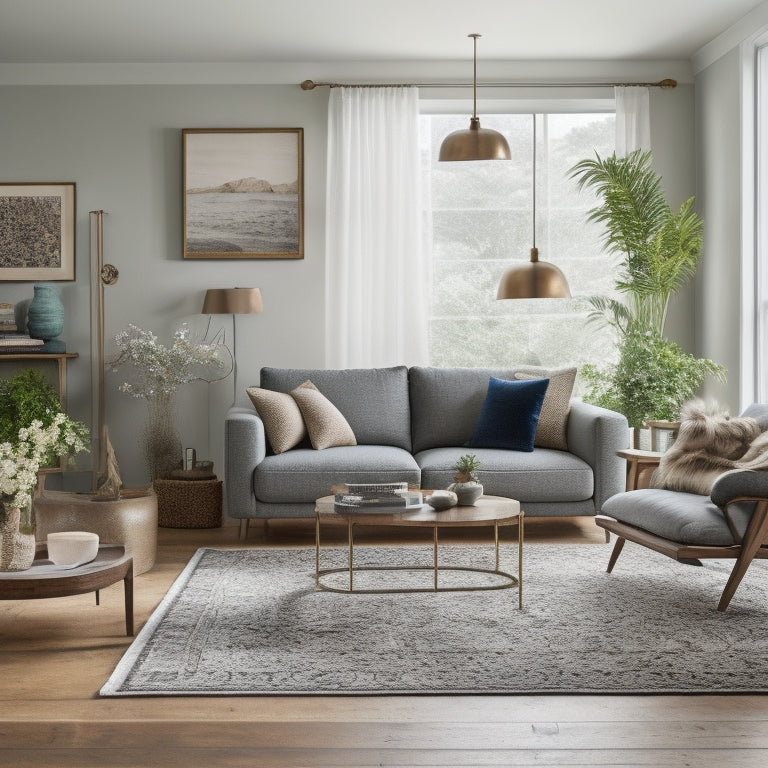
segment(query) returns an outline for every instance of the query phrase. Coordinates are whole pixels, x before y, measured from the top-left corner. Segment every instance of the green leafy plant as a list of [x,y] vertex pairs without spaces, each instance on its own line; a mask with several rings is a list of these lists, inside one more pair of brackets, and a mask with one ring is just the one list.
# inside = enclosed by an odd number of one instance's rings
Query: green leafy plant
[[26,369],[0,381],[0,442],[15,442],[20,428],[30,426],[34,420],[39,420],[43,427],[48,427],[62,410],[57,390],[46,380],[42,373],[33,369]]
[[475,455],[466,454],[461,456],[456,462],[454,466],[455,473],[454,480],[457,483],[462,483],[477,482],[477,471],[480,466],[480,462]]
[[699,359],[685,352],[675,343],[665,339],[654,331],[630,330],[624,338],[619,361],[615,368],[605,371],[589,365],[583,367],[581,373],[589,393],[588,401],[625,414],[631,427],[640,428],[649,420],[672,421],[677,419],[681,405],[695,396],[707,374],[724,381],[725,369],[708,359]]
[[694,198],[688,198],[675,213],[665,200],[659,175],[653,170],[651,153],[638,150],[623,157],[594,158],[581,161],[570,171],[580,188],[591,187],[601,200],[590,212],[589,219],[604,225],[604,247],[621,258],[616,288],[624,296],[622,301],[606,296],[590,297],[594,318],[607,322],[618,334],[620,358],[616,365],[604,368],[589,365],[582,367],[581,378],[585,385],[584,400],[620,412],[627,416],[630,426],[641,427],[649,420],[676,420],[681,405],[696,394],[708,374],[725,381],[725,369],[711,360],[695,358],[664,337],[664,329],[670,300],[695,273],[701,255],[703,222],[693,209]]

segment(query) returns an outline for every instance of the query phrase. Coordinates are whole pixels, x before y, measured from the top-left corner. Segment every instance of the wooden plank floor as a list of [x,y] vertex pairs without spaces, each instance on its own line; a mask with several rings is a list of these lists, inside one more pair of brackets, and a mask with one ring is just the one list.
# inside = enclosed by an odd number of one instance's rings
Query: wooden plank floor
[[[122,587],[120,583],[103,591],[99,608],[91,595],[49,600],[0,602],[0,765],[15,768],[111,766],[468,766],[705,766],[749,768],[768,765],[768,696],[642,696],[326,697],[98,699],[97,693],[130,642],[123,633]],[[243,547],[232,526],[208,531],[160,530],[159,558],[154,570],[136,578],[136,625],[141,627],[194,551],[202,545]],[[604,544],[603,532],[590,520],[530,520],[525,524],[527,541],[566,541],[576,546]],[[306,522],[273,521],[266,533],[257,523],[245,546],[312,545],[314,528]],[[384,531],[361,530],[362,542],[393,541]]]

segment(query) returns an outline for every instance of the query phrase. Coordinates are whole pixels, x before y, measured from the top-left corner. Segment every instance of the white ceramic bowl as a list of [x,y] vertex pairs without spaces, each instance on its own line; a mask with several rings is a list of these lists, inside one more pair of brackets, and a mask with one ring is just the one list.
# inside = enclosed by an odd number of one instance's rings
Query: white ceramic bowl
[[48,533],[47,542],[48,557],[54,564],[63,566],[89,563],[97,556],[99,544],[99,536],[94,533],[79,531]]

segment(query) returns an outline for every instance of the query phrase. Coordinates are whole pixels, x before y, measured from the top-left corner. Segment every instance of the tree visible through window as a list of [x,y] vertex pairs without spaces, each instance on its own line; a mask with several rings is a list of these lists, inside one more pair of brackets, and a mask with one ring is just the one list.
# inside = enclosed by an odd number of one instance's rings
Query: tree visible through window
[[422,115],[421,140],[427,195],[425,210],[433,257],[433,292],[431,306],[431,364],[439,366],[502,366],[522,364],[558,367],[615,360],[613,331],[588,319],[591,308],[585,298],[593,294],[614,294],[615,260],[602,252],[600,227],[587,222],[588,211],[596,204],[590,192],[579,192],[567,172],[580,160],[598,153],[603,156],[614,151],[614,114],[537,114],[536,207],[536,241],[540,259],[556,264],[567,276],[573,299],[496,300],[496,289],[502,273],[512,264],[529,260],[532,243],[532,115],[483,115],[483,126],[501,131],[510,143],[512,161],[438,163],[437,156],[442,139],[453,130],[466,127],[466,115]]

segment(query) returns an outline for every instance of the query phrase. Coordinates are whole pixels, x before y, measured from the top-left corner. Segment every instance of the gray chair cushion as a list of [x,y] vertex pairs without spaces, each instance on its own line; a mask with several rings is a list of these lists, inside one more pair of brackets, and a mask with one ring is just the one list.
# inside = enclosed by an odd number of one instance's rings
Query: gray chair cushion
[[309,449],[296,449],[282,454],[265,457],[254,471],[253,484],[255,495],[259,501],[280,503],[311,502],[331,493],[332,486],[346,482],[391,482],[404,481],[419,483],[420,472],[415,460],[407,451],[391,446],[358,446],[330,447],[321,451]]
[[412,419],[412,440],[414,453],[432,448],[465,445],[472,438],[488,389],[489,381],[492,376],[500,379],[513,380],[517,369],[464,368],[440,368],[415,366],[410,369],[410,395]]
[[[550,449],[536,449],[532,452],[521,452],[498,449],[472,449],[471,453],[475,454],[480,461],[479,480],[483,485],[485,494],[505,496],[524,502],[572,502],[591,499],[594,490],[593,471],[587,463],[575,456],[566,452]],[[459,456],[469,451],[463,448],[432,448],[416,454],[416,459],[422,470],[422,488],[439,489],[446,488],[453,480],[453,466]]]
[[394,446],[407,450],[411,450],[410,407],[408,387],[408,369],[404,366],[387,368],[330,370],[314,369],[289,369],[266,367],[261,369],[260,387],[274,391],[289,392],[308,380],[342,413],[352,429],[358,444]]
[[741,415],[746,417],[750,417],[755,419],[762,430],[768,429],[768,404],[754,403],[747,407]]
[[723,514],[708,496],[658,489],[642,489],[616,494],[602,504],[602,514],[677,543],[693,545],[725,546],[735,543]]

